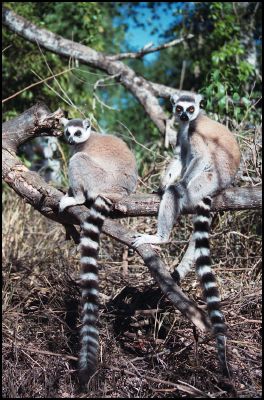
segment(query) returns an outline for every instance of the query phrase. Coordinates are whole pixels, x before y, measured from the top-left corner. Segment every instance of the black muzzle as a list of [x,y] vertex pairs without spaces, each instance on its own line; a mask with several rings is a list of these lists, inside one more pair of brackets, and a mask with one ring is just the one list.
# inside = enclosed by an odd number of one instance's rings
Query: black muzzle
[[180,120],[183,121],[188,121],[189,119],[189,118],[186,112],[183,112],[180,116]]

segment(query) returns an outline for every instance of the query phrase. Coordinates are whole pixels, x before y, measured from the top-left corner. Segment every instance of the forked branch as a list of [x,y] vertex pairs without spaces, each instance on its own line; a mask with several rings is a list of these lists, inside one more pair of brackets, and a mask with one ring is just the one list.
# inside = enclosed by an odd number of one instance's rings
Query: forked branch
[[[78,233],[72,225],[79,225],[87,216],[89,212],[85,206],[69,207],[67,211],[59,214],[59,202],[63,193],[45,182],[38,174],[27,169],[21,162],[16,155],[19,146],[26,141],[38,136],[62,136],[59,120],[63,114],[61,110],[51,113],[44,103],[38,103],[16,118],[3,124],[2,128],[3,134],[3,158],[2,171],[4,181],[24,199],[45,216],[66,226],[68,235],[74,236],[76,242]],[[207,330],[210,324],[204,312],[184,294],[174,281],[163,262],[150,245],[142,245],[137,250],[163,292],[181,312],[201,330]],[[261,187],[255,188],[238,188],[230,189],[214,199],[214,210],[223,209],[261,208]],[[136,194],[125,199],[115,205],[112,211],[111,217],[120,217],[144,215],[157,215],[159,204],[159,197],[155,195]],[[128,230],[115,221],[107,220],[102,231],[124,244],[131,246],[134,233]]]

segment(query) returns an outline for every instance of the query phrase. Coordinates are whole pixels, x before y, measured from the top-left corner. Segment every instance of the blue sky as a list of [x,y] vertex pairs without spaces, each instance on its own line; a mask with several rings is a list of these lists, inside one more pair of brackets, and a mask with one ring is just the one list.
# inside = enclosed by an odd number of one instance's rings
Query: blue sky
[[[161,4],[159,8],[159,12],[160,20],[154,20],[150,9],[144,7],[146,3],[142,2],[143,7],[139,9],[137,12],[137,16],[140,22],[144,22],[146,25],[144,28],[136,26],[130,17],[125,21],[128,25],[128,30],[126,33],[126,43],[127,45],[125,50],[129,50],[138,51],[148,43],[153,42],[154,46],[160,45],[165,42],[165,39],[162,39],[158,36],[161,34],[169,27],[176,17],[169,13],[164,10],[164,6]],[[157,53],[153,53],[144,57],[144,60],[149,62],[153,61],[157,57]],[[154,28],[158,28],[158,31],[154,33],[150,33]],[[181,3],[175,3],[175,10],[177,5]]]

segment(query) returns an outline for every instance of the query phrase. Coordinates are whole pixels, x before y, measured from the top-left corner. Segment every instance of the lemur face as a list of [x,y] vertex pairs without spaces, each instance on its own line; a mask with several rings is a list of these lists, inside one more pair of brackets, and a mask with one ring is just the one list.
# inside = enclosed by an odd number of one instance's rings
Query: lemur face
[[171,101],[173,106],[173,113],[175,113],[176,118],[178,121],[185,122],[189,122],[196,119],[199,113],[200,109],[200,103],[202,99],[202,96],[198,95],[190,96],[183,96],[179,97],[175,95],[171,97]]
[[69,120],[65,118],[61,118],[61,122],[64,126],[64,135],[67,142],[72,145],[79,144],[84,142],[87,141],[90,136],[91,132],[91,125],[89,120],[87,119],[83,120],[79,119],[75,119]]

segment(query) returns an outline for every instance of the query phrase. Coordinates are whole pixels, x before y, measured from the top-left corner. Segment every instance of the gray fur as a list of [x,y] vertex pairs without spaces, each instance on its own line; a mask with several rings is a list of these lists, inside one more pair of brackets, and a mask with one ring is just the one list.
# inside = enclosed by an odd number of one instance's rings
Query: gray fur
[[98,304],[98,295],[99,291],[97,262],[100,236],[105,218],[109,215],[112,203],[136,190],[137,178],[137,170],[134,156],[122,140],[110,135],[103,135],[91,132],[90,120],[75,119],[70,121],[64,118],[60,121],[64,125],[65,139],[73,145],[74,155],[70,158],[68,171],[69,179],[69,191],[60,201],[60,212],[68,207],[83,204],[88,200],[91,204],[89,213],[82,225],[81,240],[80,244],[82,269],[80,277],[80,284],[82,291],[82,326],[80,330],[79,375],[80,380],[84,385],[96,369],[99,344],[99,333],[97,328]]
[[197,95],[192,98],[184,96],[172,96],[173,111],[179,123],[179,129],[174,161],[170,163],[168,170],[162,180],[162,186],[164,190],[159,209],[157,235],[138,235],[134,242],[135,248],[146,243],[159,244],[168,242],[172,228],[184,208],[197,210],[194,220],[194,232],[182,262],[174,272],[173,277],[178,280],[186,275],[195,261],[196,271],[201,283],[209,312],[213,333],[217,338],[218,355],[223,374],[228,377],[230,376],[226,358],[225,337],[226,328],[223,315],[220,310],[220,298],[215,278],[211,268],[209,240],[211,197],[228,186],[232,181],[239,166],[240,154],[238,146],[231,132],[224,126],[211,120],[200,111],[201,96]]
[[[158,216],[158,230],[157,235],[138,235],[134,242],[136,247],[142,244],[147,243],[158,244],[168,242],[171,230],[179,215],[184,208],[189,209],[193,209],[204,197],[213,195],[225,188],[232,182],[236,171],[233,166],[237,161],[239,152],[236,142],[232,135],[224,126],[213,121],[206,117],[200,107],[201,96],[199,95],[190,98],[185,96],[179,97],[177,95],[172,96],[174,103],[174,110],[176,110],[177,105],[181,105],[183,109],[179,112],[175,111],[176,118],[179,123],[179,128],[177,141],[178,155],[180,152],[180,157],[170,164],[165,176],[162,180],[162,188],[165,189],[160,205]],[[234,147],[225,148],[221,139],[224,134]],[[196,132],[197,121],[199,123],[199,129],[202,130],[202,124],[204,120],[206,124],[206,133]],[[191,105],[195,108],[193,114],[187,111]],[[183,112],[187,115],[188,120],[181,120]],[[217,128],[219,131],[219,138],[217,135]],[[232,151],[236,156],[233,157]],[[178,175],[180,170],[180,178]],[[179,159],[181,164],[180,169]],[[210,124],[212,127],[210,131]]]

